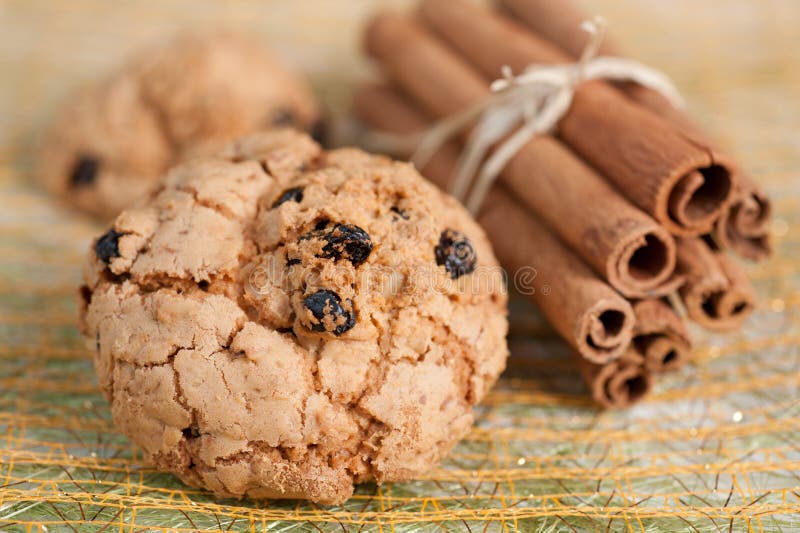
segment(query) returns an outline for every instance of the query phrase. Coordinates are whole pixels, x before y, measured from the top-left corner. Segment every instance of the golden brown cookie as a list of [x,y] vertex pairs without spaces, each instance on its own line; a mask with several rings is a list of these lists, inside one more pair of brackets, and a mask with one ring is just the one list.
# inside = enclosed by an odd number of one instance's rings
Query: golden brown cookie
[[239,34],[215,32],[182,34],[171,41],[142,51],[106,80],[82,90],[68,102],[45,136],[40,161],[39,177],[47,189],[82,210],[101,217],[112,217],[149,191],[167,168],[202,144],[219,142],[267,128],[291,126],[309,130],[319,130],[319,114],[316,103],[305,80],[283,68],[262,46]]
[[81,328],[96,348],[96,370],[103,390],[111,402],[114,422],[158,467],[221,496],[268,498],[305,498],[324,503],[344,502],[359,482],[409,479],[431,468],[467,433],[473,420],[472,407],[483,398],[504,367],[507,354],[504,278],[483,231],[458,203],[421,178],[411,165],[349,149],[324,152],[306,135],[290,130],[276,130],[236,140],[215,156],[188,161],[172,169],[146,204],[118,215],[111,228],[92,245],[82,290]]

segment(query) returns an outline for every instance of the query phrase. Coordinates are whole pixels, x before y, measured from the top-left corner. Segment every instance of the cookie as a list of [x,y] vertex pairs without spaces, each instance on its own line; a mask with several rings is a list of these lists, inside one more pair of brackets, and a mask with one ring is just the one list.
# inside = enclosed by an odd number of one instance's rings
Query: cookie
[[467,433],[473,421],[472,409],[485,395],[505,366],[507,321],[504,279],[485,235],[461,205],[423,179],[412,166],[350,148],[325,152],[306,135],[292,130],[277,130],[237,140],[213,157],[188,161],[173,168],[143,206],[122,212],[110,228],[93,243],[84,273],[80,325],[95,352],[96,372],[118,428],[139,445],[157,467],[223,497],[304,498],[327,504],[345,502],[359,482],[410,479],[433,467]]
[[319,114],[316,103],[305,81],[282,67],[267,51],[246,37],[231,33],[185,33],[171,41],[142,51],[106,80],[82,90],[68,102],[44,137],[40,160],[39,177],[46,189],[84,211],[103,218],[112,217],[147,193],[166,169],[205,143],[218,143],[266,128],[290,126],[319,131]]

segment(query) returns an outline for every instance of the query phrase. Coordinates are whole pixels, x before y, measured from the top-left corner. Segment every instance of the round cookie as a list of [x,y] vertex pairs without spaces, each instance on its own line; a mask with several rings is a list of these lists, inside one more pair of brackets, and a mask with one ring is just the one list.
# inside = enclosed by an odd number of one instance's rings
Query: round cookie
[[107,79],[80,91],[69,100],[44,137],[38,177],[47,189],[82,210],[97,216],[110,218],[131,205],[151,189],[167,168],[203,144],[213,144],[267,128],[291,126],[319,132],[320,125],[317,105],[305,81],[282,67],[266,50],[246,37],[232,33],[185,33],[168,42],[143,50]]
[[306,135],[290,130],[275,130],[234,141],[215,157],[191,160],[173,168],[144,205],[119,214],[110,229],[93,243],[84,273],[80,325],[95,350],[96,372],[118,428],[137,443],[157,467],[224,497],[305,498],[328,504],[344,502],[359,482],[412,479],[437,464],[468,431],[473,421],[472,407],[482,399],[505,366],[507,321],[504,278],[483,231],[457,202],[420,177],[412,166],[350,148],[325,152]]

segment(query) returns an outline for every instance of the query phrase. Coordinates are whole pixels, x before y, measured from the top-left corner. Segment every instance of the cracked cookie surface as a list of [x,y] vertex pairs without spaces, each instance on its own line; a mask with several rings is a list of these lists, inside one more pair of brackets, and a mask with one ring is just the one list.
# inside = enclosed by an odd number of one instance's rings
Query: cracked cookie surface
[[[409,479],[430,469],[468,432],[473,420],[472,409],[484,396],[505,366],[507,322],[502,274],[484,233],[457,202],[423,180],[411,166],[349,148],[325,152],[306,135],[290,130],[277,130],[236,140],[214,156],[187,162],[173,168],[143,206],[120,213],[109,230],[93,243],[84,272],[80,325],[96,350],[95,364],[101,387],[111,403],[114,422],[161,469],[175,473],[188,484],[207,488],[222,497],[305,498],[324,503],[343,503],[359,482]],[[469,246],[471,269],[454,270],[437,261],[443,231]]]
[[307,130],[317,127],[319,116],[316,103],[305,81],[284,68],[262,47],[242,35],[222,32],[182,34],[170,41],[143,50],[105,80],[80,91],[69,100],[45,136],[40,157],[39,179],[47,189],[83,211],[105,218],[113,217],[148,192],[168,167],[204,145],[211,145],[267,128],[291,126]]

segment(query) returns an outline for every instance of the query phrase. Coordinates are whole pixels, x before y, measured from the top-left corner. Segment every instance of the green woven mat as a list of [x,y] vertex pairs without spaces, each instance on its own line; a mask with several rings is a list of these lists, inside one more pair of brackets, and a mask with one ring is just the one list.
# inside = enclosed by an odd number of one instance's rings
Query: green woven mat
[[479,410],[477,426],[442,465],[415,482],[360,487],[348,504],[325,508],[302,502],[218,501],[167,476],[156,473],[111,425],[109,411],[92,373],[91,354],[75,329],[75,294],[85,247],[103,228],[55,205],[30,183],[30,138],[67,89],[151,36],[182,24],[217,21],[258,30],[286,57],[311,72],[327,101],[340,104],[346,99],[345,80],[361,67],[355,51],[358,20],[380,2],[267,2],[252,0],[201,5],[185,0],[169,2],[57,2],[0,0],[0,304],[0,531],[87,531],[316,531],[512,531],[792,531],[800,529],[800,315],[800,180],[800,102],[800,2],[748,0],[605,0],[590,3],[611,20],[613,30],[645,60],[673,74],[702,123],[740,158],[776,199],[777,258],[764,265],[747,267],[762,298],[756,314],[742,330],[723,337],[696,332],[695,363],[659,383],[651,400],[624,413],[595,411],[564,356],[564,348],[526,305],[514,301],[512,350],[509,372]]

